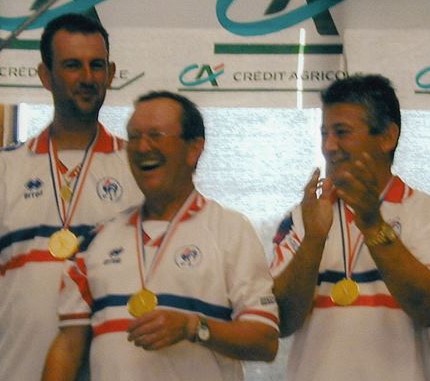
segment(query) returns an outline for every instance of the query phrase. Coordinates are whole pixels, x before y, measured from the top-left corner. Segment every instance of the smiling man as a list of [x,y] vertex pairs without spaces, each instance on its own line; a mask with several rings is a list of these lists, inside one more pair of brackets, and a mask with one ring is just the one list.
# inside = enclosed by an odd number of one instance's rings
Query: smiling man
[[268,270],[262,245],[250,223],[244,216],[204,197],[194,188],[193,175],[205,143],[205,134],[202,116],[196,106],[185,97],[169,92],[152,92],[138,99],[127,127],[129,139],[128,154],[131,170],[145,198],[143,205],[129,210],[105,225],[91,243],[87,251],[79,255],[65,276],[60,307],[61,331],[54,342],[46,363],[43,381],[73,380],[85,348],[85,338],[91,327],[94,336],[91,346],[91,379],[95,381],[164,380],[198,381],[203,378],[210,381],[243,380],[244,376],[240,360],[272,361],[278,348],[277,307],[272,291],[273,283]]
[[271,269],[275,280],[275,295],[279,303],[281,320],[281,333],[285,336],[294,334],[287,367],[287,379],[304,381],[363,380],[422,381],[430,379],[430,344],[427,328],[430,324],[430,197],[410,187],[390,171],[400,132],[401,120],[399,102],[389,81],[380,75],[357,76],[333,82],[323,93],[322,148],[327,164],[327,178],[321,179],[317,169],[305,188],[302,203],[283,220],[274,239],[275,253]]
[[2,300],[0,304],[0,380],[20,381],[40,379],[48,347],[57,333],[57,315],[56,310],[64,259],[76,253],[81,237],[94,228],[99,221],[108,219],[123,209],[141,202],[142,198],[128,167],[124,140],[110,134],[98,121],[98,116],[116,67],[109,59],[109,41],[107,31],[98,23],[82,15],[68,13],[53,20],[46,26],[41,39],[42,62],[39,66],[39,74],[44,87],[51,92],[54,104],[53,120],[40,134],[24,144],[8,148],[0,152],[0,291]]

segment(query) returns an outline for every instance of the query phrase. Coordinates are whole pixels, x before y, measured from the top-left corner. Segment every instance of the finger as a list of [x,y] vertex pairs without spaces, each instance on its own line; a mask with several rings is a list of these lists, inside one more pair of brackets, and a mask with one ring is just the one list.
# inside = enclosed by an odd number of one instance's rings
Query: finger
[[336,192],[337,196],[343,200],[348,203],[359,195],[362,195],[366,193],[366,187],[362,181],[355,176],[349,170],[342,173],[339,177],[336,183]]
[[376,168],[375,161],[371,155],[367,152],[363,152],[353,161],[353,165],[351,166],[350,170],[353,176],[358,179],[365,183],[376,180],[376,174],[375,172]]
[[128,340],[130,341],[134,341],[142,337],[143,336],[148,335],[153,333],[157,330],[155,326],[153,324],[147,323],[141,323],[132,329],[128,329]]
[[143,325],[147,325],[154,321],[157,317],[157,313],[156,310],[146,313],[139,317],[131,320],[127,329],[128,332],[131,332],[137,329]]
[[138,337],[133,341],[134,345],[138,347],[141,347],[147,350],[155,350],[163,348],[171,345],[181,340],[179,337],[169,335],[168,332],[158,331],[160,332],[156,332],[149,334],[145,334]]
[[350,188],[351,191],[356,192],[361,194],[378,193],[376,169],[377,168],[373,160],[369,154],[365,153],[360,158],[355,160],[352,165],[349,171],[346,171],[344,175],[346,185],[346,188]]
[[150,334],[144,334],[137,336],[132,340],[128,339],[131,343],[132,341],[135,346],[142,347],[146,349],[152,347],[153,343],[157,341],[157,333],[154,333]]
[[320,180],[318,190],[319,198],[324,199],[331,199],[334,195],[335,190],[333,182],[330,178],[328,178]]
[[306,185],[304,190],[305,196],[306,197],[308,197],[315,196],[317,191],[319,180],[320,173],[320,169],[316,168],[312,174],[310,179]]

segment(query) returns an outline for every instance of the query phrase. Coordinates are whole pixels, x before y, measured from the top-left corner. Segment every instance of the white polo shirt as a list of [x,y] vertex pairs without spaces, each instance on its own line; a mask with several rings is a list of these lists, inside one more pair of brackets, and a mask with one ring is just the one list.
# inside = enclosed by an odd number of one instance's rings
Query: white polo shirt
[[[288,359],[286,379],[305,381],[330,381],[337,380],[360,381],[367,380],[414,381],[430,381],[430,347],[429,330],[415,325],[412,320],[400,307],[387,288],[366,246],[361,244],[357,234],[358,230],[352,221],[350,229],[344,223],[341,229],[338,207],[334,204],[333,224],[326,242],[319,270],[319,279],[315,291],[314,306],[302,328],[294,333]],[[396,231],[404,244],[419,261],[430,268],[430,196],[412,189],[396,177],[381,206],[381,211],[384,218]],[[301,207],[297,207],[282,222],[275,238],[275,251],[271,269],[273,277],[278,276],[297,252],[304,235]],[[336,306],[330,298],[331,289],[335,283],[345,277],[345,264],[342,246],[346,248],[345,258],[349,258],[351,253],[347,248],[356,248],[352,264],[352,279],[359,284],[360,294],[353,304],[348,306]],[[343,217],[343,221],[353,216],[347,211]],[[342,245],[342,234],[345,241]]]
[[[57,303],[63,262],[52,257],[48,251],[48,242],[51,235],[63,226],[57,204],[52,178],[52,167],[50,163],[48,130],[44,130],[39,136],[20,146],[3,150],[0,154],[0,291],[1,296],[0,311],[0,380],[17,381],[35,380],[40,378],[47,351],[58,330]],[[93,153],[74,213],[70,222],[70,228],[78,237],[86,234],[99,221],[109,219],[122,210],[141,202],[142,196],[129,170],[125,149],[125,141],[112,136],[101,126],[93,148]],[[67,152],[68,158],[78,162],[82,160],[83,151],[77,150]]]
[[[142,252],[137,248],[136,237],[139,228],[139,209],[133,209],[104,226],[89,247],[88,251],[79,254],[64,278],[60,309],[61,326],[84,324],[92,324],[94,336],[91,352],[91,372],[93,381],[169,380],[195,380],[228,381],[243,380],[242,364],[195,343],[184,341],[159,351],[146,351],[128,342],[126,330],[132,318],[127,311],[126,304],[130,296],[144,286],[157,294],[158,307],[200,314],[222,321],[241,319],[255,320],[277,328],[277,308],[272,291],[272,283],[262,245],[249,221],[237,212],[225,209],[215,202],[194,193],[188,206],[193,211],[190,216],[171,227],[153,261],[142,261]],[[142,280],[141,271],[145,274]]]

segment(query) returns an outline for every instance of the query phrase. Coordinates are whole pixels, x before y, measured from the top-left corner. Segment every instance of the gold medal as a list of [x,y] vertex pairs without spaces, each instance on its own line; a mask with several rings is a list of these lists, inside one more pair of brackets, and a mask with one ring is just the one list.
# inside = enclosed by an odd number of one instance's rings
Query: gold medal
[[69,202],[72,196],[72,189],[67,185],[63,185],[60,190],[60,194],[62,199],[66,202]]
[[143,289],[131,296],[127,303],[127,307],[130,314],[135,317],[139,317],[146,313],[151,312],[156,306],[158,302],[157,300],[157,296],[152,292],[147,289]]
[[60,259],[66,259],[70,257],[75,254],[78,250],[79,244],[79,240],[70,230],[66,229],[61,229],[53,234],[50,238],[48,247],[50,252],[53,257]]
[[331,293],[331,299],[336,305],[343,306],[351,305],[359,296],[359,287],[357,283],[353,280],[344,278],[336,283],[332,288]]

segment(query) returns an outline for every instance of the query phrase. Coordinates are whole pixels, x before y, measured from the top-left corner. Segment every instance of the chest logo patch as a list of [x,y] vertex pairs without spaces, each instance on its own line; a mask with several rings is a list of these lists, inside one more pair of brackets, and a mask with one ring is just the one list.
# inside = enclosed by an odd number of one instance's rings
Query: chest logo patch
[[38,178],[32,178],[27,181],[24,185],[25,190],[24,197],[26,199],[36,198],[41,196],[43,193],[43,181]]
[[197,266],[201,262],[203,255],[198,247],[194,245],[185,246],[178,250],[175,256],[175,262],[179,268],[192,268]]
[[105,259],[103,263],[105,265],[113,264],[117,264],[121,263],[122,255],[124,249],[121,247],[111,250],[108,254],[108,259]]
[[111,177],[105,177],[98,181],[97,186],[97,193],[100,199],[113,202],[117,201],[122,197],[123,189],[120,183],[115,179]]

